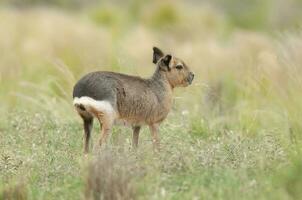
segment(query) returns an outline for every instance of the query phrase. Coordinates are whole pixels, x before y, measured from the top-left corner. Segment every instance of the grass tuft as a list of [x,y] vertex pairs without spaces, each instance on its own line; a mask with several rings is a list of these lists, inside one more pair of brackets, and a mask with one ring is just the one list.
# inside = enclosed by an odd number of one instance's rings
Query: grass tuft
[[112,200],[131,200],[136,199],[136,191],[133,182],[135,176],[136,176],[135,172],[134,167],[129,159],[129,156],[118,153],[108,149],[105,149],[98,155],[92,160],[87,169],[88,173],[86,180],[85,191],[85,199],[88,200],[111,199]]
[[11,184],[5,187],[0,193],[0,200],[27,200],[28,198],[27,189],[24,183],[22,182],[18,182],[20,183],[12,184]]

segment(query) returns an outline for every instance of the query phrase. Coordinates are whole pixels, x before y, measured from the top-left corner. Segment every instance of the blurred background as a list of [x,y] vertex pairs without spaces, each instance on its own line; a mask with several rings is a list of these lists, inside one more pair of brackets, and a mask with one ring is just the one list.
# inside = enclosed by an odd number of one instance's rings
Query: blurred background
[[[265,173],[275,171],[269,166],[277,166],[281,168],[292,162],[291,156],[299,158],[297,162],[301,164],[302,116],[302,0],[155,0],[114,0],[110,1],[92,0],[0,0],[0,112],[5,114],[0,119],[7,118],[7,113],[20,112],[41,113],[60,123],[78,124],[77,132],[81,132],[79,120],[72,107],[72,88],[76,81],[87,72],[98,70],[107,70],[147,77],[152,75],[155,67],[152,63],[152,47],[156,46],[169,53],[184,60],[196,75],[192,87],[175,89],[173,109],[163,131],[168,133],[166,137],[183,137],[182,130],[195,140],[191,144],[202,144],[195,141],[205,141],[204,146],[210,143],[210,138],[219,141],[228,141],[222,152],[243,139],[253,138],[252,142],[238,147],[239,165],[249,167],[253,173],[246,173],[249,182],[251,174],[258,174],[258,180],[267,187],[248,182],[247,188],[251,187],[252,199],[257,198],[256,194],[273,195],[275,179],[268,183]],[[301,197],[301,177],[301,165],[293,165],[288,175],[269,174],[273,177],[283,177],[281,183],[282,188],[278,194],[287,199],[289,194],[294,198]],[[16,125],[8,125],[7,121],[1,120],[2,134],[6,129],[14,133]],[[239,152],[251,153],[251,162],[245,161]],[[213,161],[213,165],[221,167],[226,162]],[[196,151],[192,158],[202,151],[196,146]],[[181,145],[194,148],[184,141]],[[234,179],[244,176],[234,174]],[[260,151],[253,150],[259,144]],[[214,145],[208,149],[218,150]],[[79,141],[75,139],[75,145],[80,145]],[[226,161],[231,158],[227,152]],[[229,141],[234,136],[239,137]],[[244,147],[251,144],[251,148]]]
[[128,0],[124,1],[70,0],[2,0],[0,10],[0,94],[2,101],[1,110],[9,110],[18,107],[41,109],[63,119],[73,113],[71,93],[73,85],[83,74],[95,70],[109,70],[147,77],[153,73],[155,67],[152,63],[152,47],[157,46],[167,53],[171,53],[185,61],[197,75],[192,88],[176,90],[175,109],[193,111],[190,115],[203,119],[209,119],[217,126],[239,126],[253,133],[253,128],[265,126],[266,122],[283,127],[278,120],[282,120],[294,129],[300,129],[300,114],[297,109],[302,107],[300,90],[302,55],[301,25],[302,21],[302,0],[256,0],[172,1]]

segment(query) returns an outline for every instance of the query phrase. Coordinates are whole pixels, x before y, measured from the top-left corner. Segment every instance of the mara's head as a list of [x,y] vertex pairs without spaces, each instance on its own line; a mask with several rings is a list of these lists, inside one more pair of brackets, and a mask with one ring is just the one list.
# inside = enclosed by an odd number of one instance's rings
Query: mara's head
[[157,65],[159,71],[165,75],[168,81],[173,88],[176,87],[185,87],[191,84],[193,80],[194,76],[194,75],[190,70],[188,66],[180,59],[173,56],[169,54],[164,54],[159,48],[155,47],[153,47],[153,63]]

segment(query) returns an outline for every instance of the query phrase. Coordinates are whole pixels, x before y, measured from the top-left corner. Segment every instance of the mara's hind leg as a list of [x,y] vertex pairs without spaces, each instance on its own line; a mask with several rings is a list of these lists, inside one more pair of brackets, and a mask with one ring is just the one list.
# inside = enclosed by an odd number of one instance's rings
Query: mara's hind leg
[[[79,98],[77,97],[74,98],[74,104],[76,107],[79,113],[82,114],[83,119],[91,118],[96,117],[98,120],[100,124],[101,128],[101,136],[99,142],[100,145],[105,142],[109,134],[116,116],[116,112],[113,107],[111,102],[103,100],[96,100],[90,97],[84,96]],[[84,120],[85,138],[85,146],[88,150],[91,129],[90,125],[92,125],[92,121],[90,120],[86,121]]]
[[84,134],[83,138],[84,142],[84,152],[86,155],[89,151],[89,147],[90,143],[91,133],[93,125],[93,116],[88,112],[85,109],[82,105],[75,105],[78,113],[81,117],[83,121]]
[[83,118],[84,134],[84,152],[86,155],[89,151],[90,141],[92,128],[93,126],[93,117],[86,117],[88,118],[81,117]]
[[97,116],[98,119],[101,127],[101,132],[100,136],[99,145],[101,146],[106,143],[107,138],[109,135],[111,131],[113,124],[114,120],[114,116],[109,113],[98,113]]
[[141,126],[133,126],[132,129],[133,129],[133,133],[132,144],[133,148],[137,148],[138,146],[139,133],[140,133]]

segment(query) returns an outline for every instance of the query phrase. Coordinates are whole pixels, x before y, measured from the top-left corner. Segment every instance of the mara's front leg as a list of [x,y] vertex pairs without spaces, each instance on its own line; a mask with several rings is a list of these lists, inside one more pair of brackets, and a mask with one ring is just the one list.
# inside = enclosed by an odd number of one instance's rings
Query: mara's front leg
[[132,144],[133,148],[137,148],[138,146],[139,133],[140,133],[141,126],[133,126],[132,129],[133,129],[133,133]]
[[154,150],[155,150],[159,151],[160,149],[160,144],[158,132],[159,126],[158,124],[150,124],[149,127],[151,134],[153,146]]

